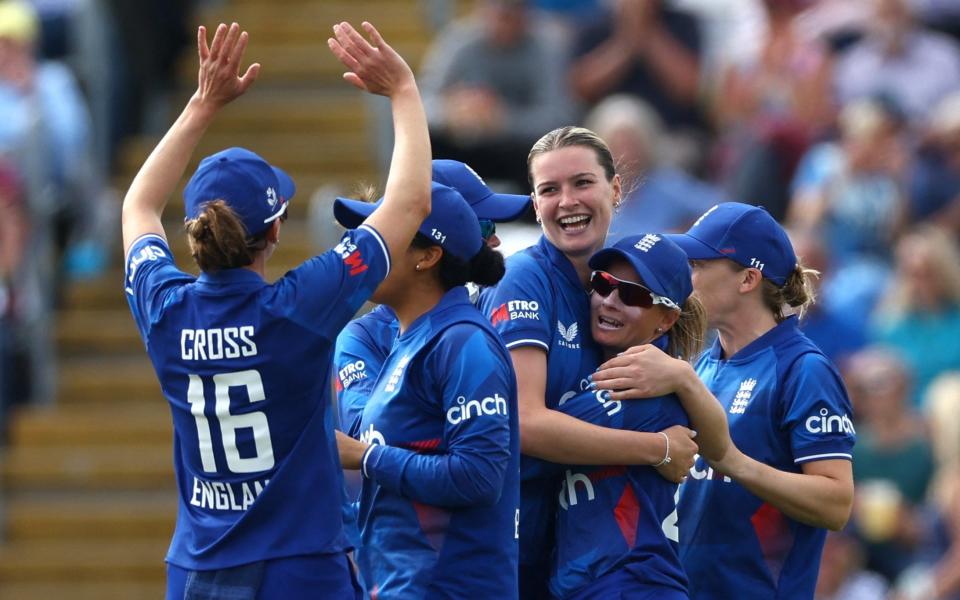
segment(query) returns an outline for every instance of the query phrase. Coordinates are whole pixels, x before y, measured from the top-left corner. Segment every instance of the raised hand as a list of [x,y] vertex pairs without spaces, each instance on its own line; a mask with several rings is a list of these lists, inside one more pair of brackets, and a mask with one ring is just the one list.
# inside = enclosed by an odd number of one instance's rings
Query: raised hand
[[328,38],[328,45],[333,53],[349,71],[343,74],[344,79],[359,89],[375,94],[391,97],[399,90],[406,86],[415,84],[413,73],[405,61],[392,47],[387,44],[373,25],[368,22],[363,22],[362,27],[369,37],[369,42],[347,22],[342,22],[333,26],[335,38]]
[[204,104],[217,108],[222,107],[241,95],[253,84],[260,70],[260,63],[251,64],[241,77],[239,69],[242,57],[248,42],[248,35],[246,31],[241,32],[239,25],[234,23],[227,27],[224,23],[218,26],[212,42],[208,48],[206,28],[201,25],[198,29],[198,44],[199,63],[198,88],[195,97]]

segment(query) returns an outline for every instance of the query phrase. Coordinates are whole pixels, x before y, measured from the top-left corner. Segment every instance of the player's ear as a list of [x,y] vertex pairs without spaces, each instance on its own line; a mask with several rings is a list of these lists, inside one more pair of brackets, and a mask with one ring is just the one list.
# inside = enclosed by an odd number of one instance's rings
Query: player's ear
[[438,264],[442,257],[443,251],[441,247],[436,245],[423,249],[422,259],[417,262],[421,270],[428,270]]
[[266,240],[268,243],[275,244],[279,243],[279,235],[281,223],[281,219],[275,219],[267,230],[266,233]]

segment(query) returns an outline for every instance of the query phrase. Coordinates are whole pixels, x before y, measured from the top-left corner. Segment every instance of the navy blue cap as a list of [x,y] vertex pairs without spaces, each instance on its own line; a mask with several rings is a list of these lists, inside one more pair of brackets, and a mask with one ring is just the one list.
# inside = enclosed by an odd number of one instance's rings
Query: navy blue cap
[[523,215],[528,209],[531,203],[530,195],[501,194],[493,192],[476,172],[466,164],[455,160],[439,159],[432,161],[432,180],[457,190],[469,204],[476,214],[477,218],[501,222],[512,221]]
[[272,166],[255,153],[242,148],[234,147],[219,152],[203,159],[184,189],[185,212],[187,220],[196,218],[206,203],[221,199],[239,216],[249,235],[253,236],[265,230],[286,211],[288,202],[296,192],[294,182],[284,171]]
[[617,258],[625,260],[636,270],[644,285],[657,295],[667,299],[674,305],[672,308],[680,309],[692,292],[692,273],[687,256],[681,248],[664,234],[642,234],[622,238],[612,246],[596,252],[589,260],[589,267],[596,270],[606,269]]
[[690,260],[705,260],[727,258],[745,267],[758,268],[763,276],[780,286],[784,285],[786,280],[796,267],[797,259],[792,245],[784,229],[764,208],[735,202],[717,204],[701,216],[685,234],[669,235],[686,253]]
[[[484,244],[476,214],[458,191],[433,181],[431,187],[431,212],[419,227],[418,231],[454,256],[466,261],[471,260],[481,249]],[[374,203],[338,197],[334,203],[334,215],[338,222],[346,228],[352,229],[357,227],[383,203],[383,197]]]

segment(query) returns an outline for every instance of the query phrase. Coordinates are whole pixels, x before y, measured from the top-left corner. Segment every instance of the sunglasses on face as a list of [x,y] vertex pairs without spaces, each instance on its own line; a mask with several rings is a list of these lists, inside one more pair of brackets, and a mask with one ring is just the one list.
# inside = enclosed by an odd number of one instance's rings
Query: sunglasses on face
[[478,221],[480,226],[481,236],[485,241],[490,239],[496,232],[496,224],[494,221],[487,219],[479,219]]
[[640,284],[619,279],[604,271],[594,271],[591,275],[590,284],[592,290],[603,297],[609,296],[614,290],[618,291],[619,298],[623,305],[648,309],[657,304],[663,305],[674,310],[680,310],[678,306],[670,299],[656,294],[651,290]]

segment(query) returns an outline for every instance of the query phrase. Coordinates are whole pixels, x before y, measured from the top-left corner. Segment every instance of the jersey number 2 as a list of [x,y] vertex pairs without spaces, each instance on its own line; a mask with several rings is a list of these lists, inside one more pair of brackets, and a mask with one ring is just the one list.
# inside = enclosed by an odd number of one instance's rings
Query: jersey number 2
[[[274,456],[268,423],[265,413],[258,411],[236,415],[230,413],[229,389],[235,387],[245,387],[250,403],[266,400],[261,376],[256,369],[213,375],[215,387],[215,413],[219,424],[228,470],[234,473],[250,473],[270,470],[274,465]],[[208,473],[217,472],[209,422],[204,413],[205,400],[202,380],[199,375],[190,374],[187,398],[196,423],[203,470]],[[236,442],[236,431],[243,428],[252,429],[256,455],[249,457],[241,457]]]

